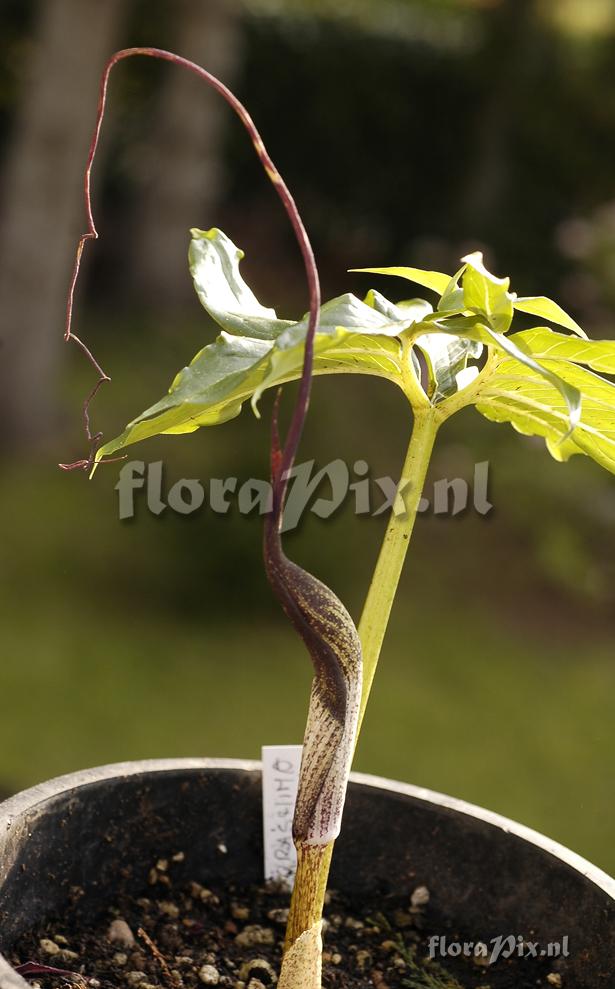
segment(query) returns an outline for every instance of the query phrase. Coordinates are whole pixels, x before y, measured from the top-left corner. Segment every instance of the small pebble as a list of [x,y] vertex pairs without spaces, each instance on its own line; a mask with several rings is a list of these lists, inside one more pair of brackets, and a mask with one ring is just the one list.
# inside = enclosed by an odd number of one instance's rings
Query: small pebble
[[60,953],[60,957],[63,962],[70,963],[74,962],[79,960],[79,954],[71,950],[63,949]]
[[336,966],[340,964],[342,960],[342,955],[336,952],[331,955],[331,963]]
[[364,971],[367,967],[372,961],[371,953],[364,949],[357,951],[356,958],[356,964],[360,971]]
[[199,978],[201,982],[207,985],[217,985],[220,980],[220,976],[218,970],[215,966],[208,964],[201,966],[199,973]]
[[60,953],[60,949],[56,942],[52,940],[47,938],[42,938],[39,943],[41,950],[50,955],[56,955]]
[[371,978],[374,985],[375,989],[390,989],[384,978],[383,973],[378,970],[373,970],[371,973]]
[[126,980],[130,985],[135,986],[145,981],[146,981],[147,977],[144,972],[134,970],[126,973]]
[[158,905],[161,912],[170,917],[175,918],[179,917],[179,909],[176,904],[169,901],[160,901]]
[[563,986],[561,974],[551,972],[547,976],[547,982],[558,989]]
[[358,930],[363,929],[365,925],[362,921],[351,917],[347,917],[344,926],[347,928]]
[[115,965],[122,967],[126,965],[128,960],[128,955],[122,952],[117,952],[113,957],[113,961]]
[[249,907],[245,906],[236,903],[232,903],[230,909],[231,915],[234,919],[242,921],[246,921],[250,915],[250,911]]
[[238,934],[235,939],[236,943],[244,947],[252,947],[258,945],[273,945],[275,941],[274,933],[272,929],[263,927],[256,925],[248,925],[243,931]]
[[55,936],[54,934],[54,939],[58,945],[64,946],[68,946],[68,940],[64,936],[60,934],[56,934]]
[[135,945],[135,938],[131,929],[125,920],[117,918],[110,924],[107,935],[107,939],[112,942],[117,942],[127,947]]
[[395,941],[389,939],[382,942],[380,946],[383,951],[389,952],[393,951],[397,951],[399,946]]
[[157,861],[156,865],[156,869],[160,872],[166,872],[168,868],[168,860],[162,858]]
[[273,967],[266,959],[256,958],[242,964],[239,970],[239,979],[245,981],[254,978],[260,978],[261,982],[264,974],[268,983],[273,983],[277,982],[277,974]]
[[178,852],[172,856],[172,861],[175,862],[183,862],[185,859],[185,855],[183,851],[179,851],[181,852]]
[[426,886],[422,885],[415,888],[410,897],[411,908],[416,909],[426,905],[430,899],[430,894],[429,890]]

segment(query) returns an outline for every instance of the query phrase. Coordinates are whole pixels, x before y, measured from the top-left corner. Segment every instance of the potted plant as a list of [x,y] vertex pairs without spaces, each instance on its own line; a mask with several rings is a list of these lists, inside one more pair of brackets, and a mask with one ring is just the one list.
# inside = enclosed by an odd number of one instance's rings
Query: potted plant
[[[362,301],[349,293],[321,305],[318,274],[307,234],[294,202],[246,110],[226,87],[202,68],[168,52],[145,48],[116,52],[104,71],[95,131],[86,168],[85,191],[89,226],[79,243],[69,296],[66,339],[76,341],[96,369],[99,379],[83,406],[89,456],[65,467],[90,470],[117,457],[129,444],[163,433],[181,434],[233,418],[249,398],[255,413],[264,390],[277,387],[271,430],[271,504],[265,520],[264,559],[268,580],[312,658],[314,673],[292,833],[297,852],[297,874],[289,910],[279,982],[281,989],[319,988],[322,976],[322,916],[333,846],[339,834],[351,763],[439,427],[460,410],[472,405],[485,417],[542,438],[557,461],[582,453],[615,473],[615,385],[602,375],[615,374],[615,342],[589,340],[574,320],[549,298],[516,296],[507,278],[492,276],[479,253],[466,255],[453,275],[405,267],[360,269],[374,274],[395,275],[428,289],[433,301],[415,298],[394,303],[373,288]],[[106,443],[90,428],[90,402],[107,377],[71,325],[73,297],[84,244],[97,236],[90,201],[90,175],[103,117],[109,73],[116,63],[132,55],[158,57],[194,72],[225,97],[247,129],[258,156],[288,214],[303,256],[310,297],[309,313],[298,321],[283,319],[256,299],[239,272],[242,253],[220,229],[191,230],[190,270],[200,301],[223,332],[176,376],[167,395],[131,422],[119,437]],[[465,910],[465,930],[502,924],[501,937],[516,939],[508,957],[523,959],[529,936],[518,925],[550,941],[555,938],[553,923],[570,924],[584,946],[573,958],[562,950],[551,972],[551,955],[536,955],[545,985],[605,986],[615,958],[612,924],[615,888],[608,877],[555,844],[501,818],[437,795],[381,783],[383,811],[353,809],[348,828],[347,873],[335,882],[352,890],[355,872],[370,869],[370,841],[378,849],[373,874],[391,886],[402,861],[405,884],[416,878],[409,921],[420,929],[430,891],[448,895],[449,934],[462,930],[456,910]],[[157,847],[161,832],[201,850],[199,875],[226,880],[255,875],[243,830],[231,824],[231,814],[243,810],[254,825],[254,765],[175,762],[104,769],[54,782],[8,802],[0,830],[1,906],[11,947],[28,924],[66,908],[66,885],[89,918],[103,891],[74,880],[85,860],[105,878],[121,867],[133,876]],[[391,516],[358,629],[333,591],[284,556],[281,535],[285,498],[308,407],[313,374],[364,373],[385,377],[401,388],[410,406],[412,431],[402,475],[404,511]],[[396,934],[399,985],[443,988],[461,985],[433,956],[424,966]],[[299,378],[299,392],[284,441],[277,427],[281,385]],[[60,897],[47,882],[24,895],[23,873],[54,871],[66,877]],[[203,785],[213,809],[200,839],[190,809],[200,804],[192,790]],[[338,984],[392,986],[390,966]],[[21,975],[61,975],[62,969],[39,961],[21,962]],[[480,905],[469,906],[469,868],[480,865]],[[154,942],[149,945],[170,985],[182,983]],[[518,311],[538,318],[540,324],[520,331],[512,324]],[[497,987],[496,976],[477,967],[471,984]],[[358,780],[355,798],[359,809],[373,783]],[[230,867],[225,859],[230,832],[239,850]],[[478,937],[467,954],[480,963],[485,945]],[[0,966],[1,985],[17,985],[7,965]],[[153,867],[155,884],[170,866],[164,857]],[[79,836],[88,852],[76,860],[72,842]],[[112,851],[99,848],[101,830],[111,835]],[[382,822],[393,806],[400,820]],[[178,780],[191,798],[178,798]],[[144,804],[143,814],[133,812],[136,798]],[[373,893],[375,884],[367,878],[362,888]],[[129,847],[136,863],[124,864]],[[235,810],[227,807],[231,785]],[[213,856],[209,845],[220,834]],[[510,893],[516,876],[521,887]]]

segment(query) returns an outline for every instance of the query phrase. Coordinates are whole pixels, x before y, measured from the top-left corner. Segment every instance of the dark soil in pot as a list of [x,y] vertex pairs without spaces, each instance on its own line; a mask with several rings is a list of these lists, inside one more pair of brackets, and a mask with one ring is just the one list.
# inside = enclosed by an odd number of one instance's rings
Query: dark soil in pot
[[[35,960],[98,980],[102,989],[195,989],[207,984],[254,989],[272,984],[279,967],[288,895],[262,886],[261,776],[257,765],[207,760],[181,760],[106,767],[45,784],[0,806],[0,949],[13,965]],[[357,776],[349,791],[342,835],[336,847],[326,919],[323,983],[329,989],[476,989],[550,989],[611,989],[615,968],[615,885],[594,867],[540,836],[479,809],[415,788]],[[447,947],[509,935],[537,943],[539,951],[569,935],[569,958],[504,956],[488,967],[470,958],[441,955],[438,941],[434,961],[422,964],[434,935],[447,938]],[[136,942],[128,945],[108,939],[112,922],[125,920]],[[0,957],[0,989],[24,989],[24,984]],[[62,983],[38,978],[44,989]]]
[[[149,871],[145,895],[131,896],[129,891],[112,898],[95,922],[80,917],[78,899],[68,915],[48,921],[20,940],[8,957],[15,966],[31,961],[72,970],[105,989],[153,989],[201,989],[205,985],[255,989],[275,985],[279,972],[289,894],[274,884],[247,887],[174,881],[175,865],[186,857],[182,851],[158,860]],[[325,913],[323,988],[328,989],[538,989],[564,985],[556,959],[519,957],[516,944],[514,955],[489,965],[485,957],[468,955],[444,960],[429,959],[429,930],[443,930],[442,920],[429,908],[427,886],[402,895],[382,894],[363,899],[330,891]],[[38,974],[37,985],[60,988],[67,979]],[[447,929],[447,943],[462,943],[470,939],[463,931]]]

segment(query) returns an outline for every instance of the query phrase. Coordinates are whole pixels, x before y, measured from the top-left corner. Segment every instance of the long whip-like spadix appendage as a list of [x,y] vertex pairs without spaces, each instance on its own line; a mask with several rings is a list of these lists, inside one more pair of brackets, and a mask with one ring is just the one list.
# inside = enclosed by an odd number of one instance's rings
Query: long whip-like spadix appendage
[[267,575],[283,608],[307,646],[315,670],[305,737],[293,834],[298,854],[298,870],[287,932],[287,953],[280,979],[281,989],[315,989],[320,986],[320,923],[331,848],[339,830],[357,729],[362,685],[362,662],[359,635],[346,609],[329,588],[288,559],[283,552],[280,533],[289,474],[293,466],[308,409],[313,367],[314,343],[319,321],[320,285],[312,248],[294,199],[268,153],[254,123],[244,106],[222,82],[198,65],[182,57],[160,49],[140,47],[118,51],[108,61],[101,78],[97,115],[85,170],[84,191],[88,228],[79,241],[67,300],[65,340],[75,342],[85,354],[99,377],[83,405],[84,428],[90,447],[88,457],[71,464],[60,465],[65,469],[91,469],[103,434],[91,432],[90,405],[103,382],[110,380],[83,341],[73,331],[73,302],[85,243],[98,237],[91,206],[91,175],[106,105],[108,81],[113,66],[131,56],[155,57],[189,70],[215,89],[234,110],[250,137],[255,150],[288,215],[303,258],[309,293],[309,318],[305,341],[303,369],[296,401],[284,445],[280,444],[278,429],[278,398],[273,411],[271,461],[273,504],[265,523],[264,556]]
[[[288,216],[303,258],[310,299],[310,324],[306,339],[306,362],[310,373],[304,376],[289,435],[287,446],[292,460],[300,436],[309,398],[311,371],[311,357],[320,301],[320,286],[312,249],[296,204],[287,186],[266,149],[258,129],[244,105],[219,79],[197,64],[177,54],[160,49],[147,47],[135,47],[115,52],[106,63],[101,76],[96,118],[86,163],[83,184],[87,229],[79,238],[67,299],[64,341],[77,343],[99,377],[83,404],[84,429],[90,448],[88,457],[69,464],[59,465],[66,470],[81,469],[90,470],[94,464],[96,451],[102,440],[101,432],[93,433],[90,420],[90,406],[102,384],[110,380],[87,346],[73,331],[73,313],[75,293],[80,272],[83,252],[87,242],[98,238],[91,201],[91,178],[107,102],[108,85],[111,72],[118,63],[135,56],[144,56],[166,61],[191,72],[220,94],[235,113],[246,130],[261,164],[279,197]],[[297,438],[293,450],[292,436]]]

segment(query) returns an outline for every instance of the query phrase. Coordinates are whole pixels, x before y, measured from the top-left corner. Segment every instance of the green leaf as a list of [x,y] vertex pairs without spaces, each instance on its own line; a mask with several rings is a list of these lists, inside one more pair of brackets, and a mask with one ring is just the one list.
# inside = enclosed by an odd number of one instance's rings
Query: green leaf
[[442,332],[438,333],[427,333],[416,338],[415,345],[422,352],[427,365],[429,376],[428,396],[432,404],[436,405],[459,390],[460,380],[459,375],[466,370],[468,358],[480,356],[481,345],[457,335]]
[[536,315],[556,324],[565,327],[582,338],[587,339],[585,332],[559,305],[549,298],[542,296],[524,297],[514,299],[513,304],[515,310]]
[[440,272],[426,270],[403,266],[391,267],[353,268],[348,271],[371,273],[395,276],[403,278],[433,290],[440,295],[444,292],[450,281],[450,276]]
[[239,269],[239,263],[245,254],[220,230],[215,228],[205,231],[192,228],[189,252],[189,266],[197,294],[203,306],[223,330],[235,335],[242,335],[260,339],[275,339],[291,322],[277,318],[275,310],[261,305],[242,278]]
[[[319,333],[335,333],[341,328],[363,334],[374,334],[395,337],[421,319],[426,310],[427,303],[407,310],[389,303],[381,308],[366,304],[349,292],[327,302],[320,308],[319,325]],[[275,345],[281,348],[288,347],[305,338],[308,324],[308,313],[298,323],[289,323],[277,339]],[[379,296],[383,303],[388,301]]]
[[391,321],[400,323],[408,320],[414,323],[420,322],[433,312],[433,307],[425,300],[418,298],[392,303],[375,290],[371,288],[365,296],[364,303],[383,314]]
[[[448,317],[433,321],[429,320],[424,324],[431,332],[417,339],[424,349],[430,338],[437,339],[437,330],[452,341],[461,340],[467,349],[465,355],[465,364],[461,364],[462,352],[455,344],[450,351],[449,358],[452,366],[448,371],[446,367],[446,352],[441,345],[438,354],[439,365],[438,372],[441,382],[432,401],[436,402],[447,398],[471,382],[472,377],[465,375],[459,376],[460,371],[466,369],[468,358],[480,356],[480,346],[484,345],[514,358],[536,373],[542,376],[556,388],[564,399],[569,412],[569,430],[573,429],[580,416],[580,394],[558,375],[559,367],[554,370],[547,367],[530,352],[528,346],[520,347],[516,340],[523,335],[519,334],[508,337],[486,325],[475,315]],[[457,331],[453,337],[451,330]]]
[[562,462],[575,454],[585,454],[615,474],[615,384],[574,363],[558,363],[558,376],[581,396],[581,415],[578,423],[571,434],[569,427],[569,411],[560,391],[544,377],[513,359],[502,356],[493,364],[473,400],[477,408],[485,417],[494,421],[511,423],[515,429],[524,434],[543,436],[552,456]]
[[460,279],[466,270],[465,263],[450,280],[443,293],[437,308],[439,312],[463,312],[465,307],[464,296],[463,290],[459,286]]
[[[97,462],[138,441],[162,434],[191,432],[202,426],[219,424],[237,416],[246,400],[252,398],[254,406],[265,389],[300,377],[303,364],[304,335],[294,346],[278,349],[273,342],[235,336],[223,332],[216,341],[197,354],[192,363],[177,375],[167,395],[130,423],[120,436],[101,447],[97,455]],[[349,373],[364,373],[382,376],[401,386],[401,344],[392,337],[349,332],[342,330],[316,335],[314,374]]]
[[463,295],[465,308],[485,318],[487,322],[496,332],[505,333],[510,327],[513,316],[513,304],[512,297],[508,290],[510,285],[510,278],[498,278],[487,271],[483,263],[483,258],[481,252],[476,252],[461,259],[467,264],[463,277]]
[[[190,261],[196,289],[205,308],[224,329],[216,341],[200,351],[189,365],[176,376],[167,395],[132,421],[120,435],[100,448],[96,462],[140,440],[162,434],[191,432],[202,426],[220,423],[236,416],[247,399],[252,399],[254,410],[262,392],[267,388],[298,378],[301,374],[308,315],[297,322],[278,319],[274,311],[262,307],[239,274],[238,266],[243,254],[220,230],[202,231],[194,230],[190,250]],[[396,307],[377,293],[371,293],[369,305],[349,293],[332,300],[321,307],[319,327],[315,340],[315,374],[365,373],[384,377],[401,386],[403,381],[400,336],[432,309],[428,303],[417,299]]]
[[[351,332],[341,327],[332,333],[316,334],[314,350],[314,374],[351,373],[371,374],[384,377],[402,387],[401,348],[399,341],[389,336]],[[261,382],[253,389],[252,406],[255,413],[263,392],[267,389],[300,377],[303,365],[305,334],[289,347],[274,347],[271,352],[267,371]]]
[[[365,373],[384,377],[403,388],[407,385],[408,365],[402,366],[408,340],[417,377],[417,352],[422,352],[429,371],[428,399],[450,414],[471,403],[489,419],[509,422],[521,432],[543,436],[552,455],[561,461],[576,453],[584,453],[615,472],[615,384],[596,373],[615,374],[615,341],[595,341],[569,336],[542,325],[507,336],[515,300],[508,291],[508,279],[497,279],[484,269],[480,254],[465,257],[463,266],[453,277],[414,269],[361,269],[412,278],[442,293],[439,310],[434,313],[429,303],[417,298],[394,304],[372,289],[362,301],[348,293],[323,304],[315,344],[315,374]],[[129,424],[121,435],[98,450],[97,461],[137,441],[160,434],[191,432],[201,426],[224,422],[238,414],[245,400],[252,399],[254,407],[263,391],[301,376],[308,316],[296,321],[279,319],[274,310],[262,306],[240,276],[239,263],[244,254],[219,230],[193,231],[190,252],[191,271],[202,304],[223,329],[217,340],[204,348],[175,378],[167,395]],[[572,329],[570,318],[555,304],[543,299],[518,301],[540,306],[543,315]],[[468,361],[479,356],[482,344],[489,348],[489,358],[482,372]]]
[[566,405],[568,416],[568,427],[564,439],[568,436],[579,422],[581,413],[581,393],[573,383],[568,381],[563,373],[564,368],[558,366],[556,371],[549,368],[548,363],[543,361],[539,363],[529,354],[519,348],[514,340],[487,327],[483,327],[491,337],[497,348],[543,379],[552,387],[558,391]]
[[216,341],[199,352],[188,366],[176,376],[167,395],[127,425],[121,435],[102,446],[97,455],[97,461],[143,439],[165,433],[189,433],[202,426],[225,422],[239,414],[242,405],[262,380],[267,368],[267,357],[273,346],[272,342],[236,336],[223,332]]
[[512,335],[509,337],[518,347],[538,360],[547,359],[554,362],[566,361],[586,365],[596,371],[615,375],[615,340],[595,340],[581,339],[561,334],[546,327],[535,327]]

